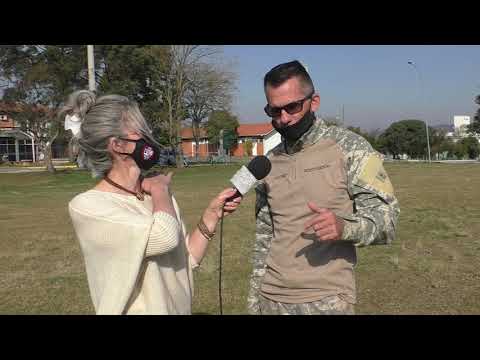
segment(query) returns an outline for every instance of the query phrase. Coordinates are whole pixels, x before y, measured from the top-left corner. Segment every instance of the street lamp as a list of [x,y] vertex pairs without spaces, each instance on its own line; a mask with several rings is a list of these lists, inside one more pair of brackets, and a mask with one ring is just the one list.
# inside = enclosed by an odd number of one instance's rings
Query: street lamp
[[[423,100],[423,86],[420,74],[416,65],[414,61],[408,61],[408,65],[412,65],[417,75],[417,77],[419,84],[419,90],[420,96]],[[425,123],[426,131],[427,142],[428,156],[428,160],[430,164],[431,162],[430,149],[429,139],[429,135],[428,124],[426,118],[424,119]]]

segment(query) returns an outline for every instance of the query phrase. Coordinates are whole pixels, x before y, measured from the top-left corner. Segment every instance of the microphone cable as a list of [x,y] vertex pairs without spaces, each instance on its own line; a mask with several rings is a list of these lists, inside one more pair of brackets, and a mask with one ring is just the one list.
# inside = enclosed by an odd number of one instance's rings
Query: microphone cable
[[222,213],[220,223],[220,231],[219,252],[219,281],[218,285],[219,297],[219,305],[220,315],[223,315],[223,311],[222,304],[223,304],[222,297],[222,263],[223,243],[223,223],[224,213],[224,209],[222,206]]

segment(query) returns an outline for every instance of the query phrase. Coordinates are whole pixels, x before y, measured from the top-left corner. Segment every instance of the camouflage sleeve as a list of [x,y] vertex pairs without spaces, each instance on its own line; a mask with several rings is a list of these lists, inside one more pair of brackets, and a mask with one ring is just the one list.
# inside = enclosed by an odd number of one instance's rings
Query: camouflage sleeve
[[261,281],[265,273],[265,260],[268,253],[273,235],[273,230],[270,212],[266,196],[265,185],[261,182],[256,188],[256,203],[255,207],[256,221],[256,236],[254,245],[252,258],[253,268],[250,280],[250,286],[247,301],[247,305],[249,314],[259,314],[259,302],[258,298]]
[[345,218],[345,224],[342,239],[352,241],[358,246],[385,244],[391,243],[395,237],[395,230],[400,211],[399,204],[394,194],[393,187],[383,165],[383,156],[375,151],[367,141],[359,136],[347,150],[347,174],[349,191],[354,203],[354,209],[352,218]]

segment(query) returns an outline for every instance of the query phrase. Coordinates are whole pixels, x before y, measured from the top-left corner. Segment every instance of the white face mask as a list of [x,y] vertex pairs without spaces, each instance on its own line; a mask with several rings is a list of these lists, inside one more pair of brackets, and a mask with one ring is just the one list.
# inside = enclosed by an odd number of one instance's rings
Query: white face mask
[[65,130],[71,130],[73,135],[75,136],[80,132],[81,120],[75,113],[73,116],[71,116],[67,114],[65,118]]

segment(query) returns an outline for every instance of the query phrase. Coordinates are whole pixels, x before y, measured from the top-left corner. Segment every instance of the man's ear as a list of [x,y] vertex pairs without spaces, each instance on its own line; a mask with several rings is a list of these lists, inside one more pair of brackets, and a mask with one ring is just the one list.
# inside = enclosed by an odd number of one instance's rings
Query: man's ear
[[314,113],[319,109],[320,105],[320,97],[319,95],[315,93],[312,97],[311,108],[312,112],[314,112]]

